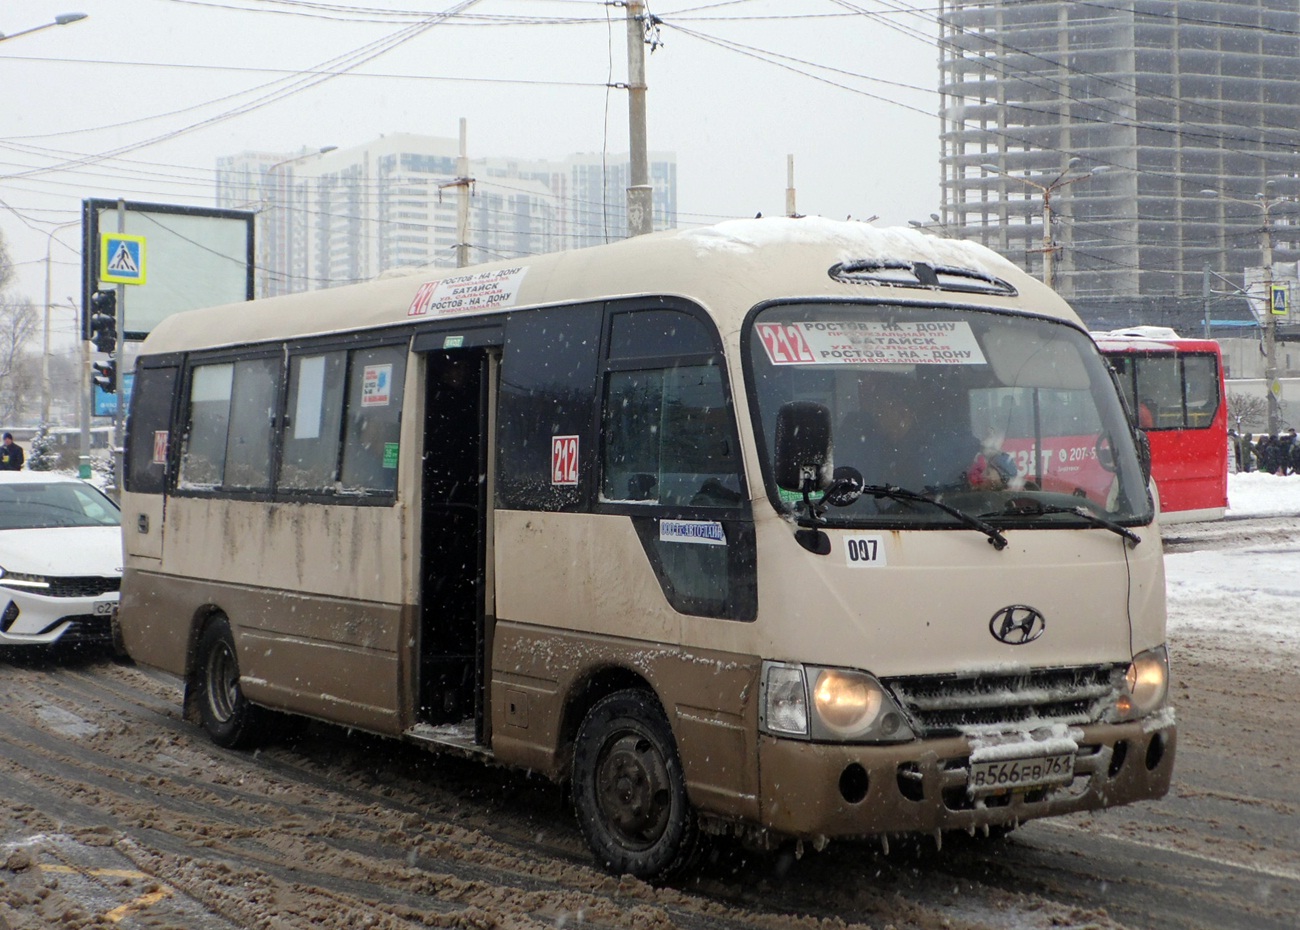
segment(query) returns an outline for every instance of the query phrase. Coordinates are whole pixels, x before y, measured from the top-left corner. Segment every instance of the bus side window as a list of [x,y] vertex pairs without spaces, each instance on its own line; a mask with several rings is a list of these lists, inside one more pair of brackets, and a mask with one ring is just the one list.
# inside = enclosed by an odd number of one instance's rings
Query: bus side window
[[322,491],[333,488],[338,464],[339,442],[343,411],[346,352],[336,351],[309,355],[291,356],[289,368],[289,388],[282,456],[277,484],[281,489]]
[[132,409],[127,421],[124,485],[126,490],[135,493],[160,494],[165,492],[167,479],[167,451],[170,438],[171,414],[179,371],[176,366],[157,368],[137,368],[132,395]]
[[224,472],[234,365],[229,363],[196,366],[192,371],[186,434],[180,469],[180,485],[187,487],[217,487],[221,484]]
[[351,354],[344,441],[340,483],[345,490],[391,492],[396,490],[397,458],[405,370],[406,346],[402,345],[355,350]]
[[510,510],[583,511],[589,506],[591,464],[594,460],[593,407],[595,402],[602,310],[598,304],[515,313],[508,319],[501,367],[499,407],[497,505]]
[[270,489],[272,418],[278,392],[280,366],[278,355],[259,358],[196,366],[192,372],[189,403],[188,427],[181,459],[180,485],[190,488]]
[[677,368],[610,372],[606,386],[603,438],[602,500],[653,503],[674,506],[740,506],[739,460],[735,453],[720,370],[712,365],[692,365]]

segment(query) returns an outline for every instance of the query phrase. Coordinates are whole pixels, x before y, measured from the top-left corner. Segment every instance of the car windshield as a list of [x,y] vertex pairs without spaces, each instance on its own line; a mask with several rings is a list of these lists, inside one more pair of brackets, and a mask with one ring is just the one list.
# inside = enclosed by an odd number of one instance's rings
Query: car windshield
[[[994,312],[915,306],[819,303],[774,305],[758,313],[746,338],[754,409],[771,497],[788,513],[799,511],[802,494],[775,486],[774,449],[779,410],[792,402],[812,402],[830,413],[833,470],[855,469],[868,491],[854,501],[833,500],[824,517],[830,525],[954,525],[953,508],[1000,525],[1085,526],[1098,519],[1130,526],[1150,521],[1151,505],[1132,433],[1110,373],[1086,333],[1052,320]],[[949,510],[899,494],[872,493],[872,487],[902,489],[947,503]]]
[[30,483],[26,482],[0,483],[0,530],[32,529],[62,527],[115,526],[120,525],[120,512],[109,498],[89,484],[72,482]]

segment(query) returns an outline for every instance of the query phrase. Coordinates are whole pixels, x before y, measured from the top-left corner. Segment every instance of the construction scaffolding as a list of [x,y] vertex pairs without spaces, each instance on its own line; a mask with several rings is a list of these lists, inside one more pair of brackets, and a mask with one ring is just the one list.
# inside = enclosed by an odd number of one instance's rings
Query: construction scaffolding
[[1262,230],[1270,222],[1275,261],[1300,260],[1300,222],[1284,202],[1267,216],[1255,199],[1300,195],[1300,5],[1294,0],[1099,0],[1092,2],[1049,0],[943,0],[940,5],[942,157],[942,226],[952,235],[983,242],[1035,273],[1046,271],[1066,297],[1188,296],[1201,294],[1204,269],[1235,277],[1260,262]]

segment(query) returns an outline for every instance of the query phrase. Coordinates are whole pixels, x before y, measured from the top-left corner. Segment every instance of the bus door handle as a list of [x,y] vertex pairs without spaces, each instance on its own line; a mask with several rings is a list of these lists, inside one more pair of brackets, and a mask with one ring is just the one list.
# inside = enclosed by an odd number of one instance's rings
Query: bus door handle
[[137,514],[137,529],[140,534],[147,534],[149,531],[149,519],[147,514]]

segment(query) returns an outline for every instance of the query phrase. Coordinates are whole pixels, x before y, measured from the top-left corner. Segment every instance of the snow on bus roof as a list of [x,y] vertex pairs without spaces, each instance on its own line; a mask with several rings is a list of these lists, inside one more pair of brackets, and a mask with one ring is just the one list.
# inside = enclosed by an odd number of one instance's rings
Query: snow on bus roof
[[939,237],[908,228],[877,228],[863,222],[833,220],[817,216],[761,218],[725,221],[712,226],[685,230],[679,234],[686,241],[695,243],[701,252],[716,251],[747,252],[774,246],[806,245],[840,247],[843,260],[872,260],[901,259],[926,262],[932,265],[971,269],[995,276],[1023,276],[1023,271],[1001,255],[976,243]]

